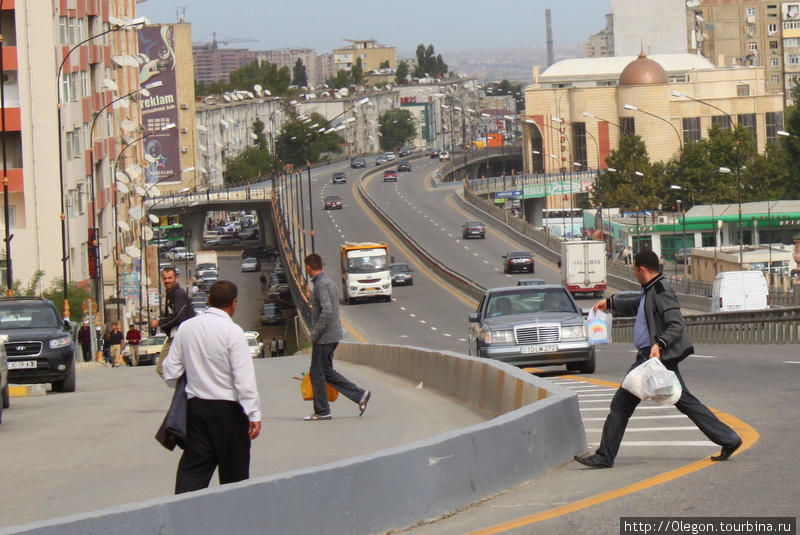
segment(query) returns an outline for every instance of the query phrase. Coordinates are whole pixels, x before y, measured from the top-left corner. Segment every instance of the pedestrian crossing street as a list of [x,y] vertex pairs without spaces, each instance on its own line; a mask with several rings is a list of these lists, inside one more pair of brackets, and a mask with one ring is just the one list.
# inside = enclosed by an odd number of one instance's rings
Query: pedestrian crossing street
[[[708,440],[690,420],[673,406],[662,406],[650,401],[643,401],[637,408],[630,420],[621,447],[621,453],[627,448],[635,449],[674,447],[706,447],[713,450],[719,447]],[[609,386],[575,378],[557,377],[549,380],[554,384],[569,389],[578,395],[580,411],[586,434],[588,448],[592,451],[598,447],[601,437],[603,425],[608,414],[611,400],[617,389]]]

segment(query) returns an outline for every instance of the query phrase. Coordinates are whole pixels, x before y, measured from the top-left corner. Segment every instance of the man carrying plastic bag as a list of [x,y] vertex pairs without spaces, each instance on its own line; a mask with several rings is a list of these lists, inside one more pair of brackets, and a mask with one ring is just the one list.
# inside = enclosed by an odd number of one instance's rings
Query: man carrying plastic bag
[[[683,390],[675,405],[677,409],[688,416],[697,427],[712,441],[722,447],[720,454],[710,458],[715,461],[726,461],[742,444],[742,440],[734,430],[722,422],[705,406],[689,392],[678,368],[680,362],[695,351],[686,333],[677,295],[669,283],[659,272],[659,258],[654,252],[647,250],[639,253],[634,257],[633,264],[635,276],[642,286],[641,299],[605,299],[596,303],[592,309],[604,311],[609,310],[636,317],[633,333],[634,343],[637,349],[636,361],[630,369],[629,374],[637,367],[643,365],[650,359],[660,359],[666,369],[674,373]],[[605,422],[599,448],[594,454],[574,457],[577,462],[593,468],[608,468],[613,467],[628,421],[641,399],[621,386],[616,392],[612,400],[609,414]]]

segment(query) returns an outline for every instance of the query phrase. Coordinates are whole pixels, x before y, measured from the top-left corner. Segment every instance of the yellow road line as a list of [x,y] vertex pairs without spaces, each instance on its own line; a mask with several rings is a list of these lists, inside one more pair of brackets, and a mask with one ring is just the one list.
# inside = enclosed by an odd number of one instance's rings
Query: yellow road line
[[[617,489],[579,500],[575,502],[530,515],[525,516],[477,531],[471,532],[466,535],[492,535],[554,518],[596,505],[665,483],[719,463],[706,458],[680,468],[663,473]],[[753,428],[734,416],[711,409],[722,421],[733,428],[742,437],[743,445],[733,455],[737,455],[753,446],[760,438],[759,433]],[[580,379],[587,382],[605,386],[619,387],[619,384],[595,379],[571,376],[558,376],[560,377]]]

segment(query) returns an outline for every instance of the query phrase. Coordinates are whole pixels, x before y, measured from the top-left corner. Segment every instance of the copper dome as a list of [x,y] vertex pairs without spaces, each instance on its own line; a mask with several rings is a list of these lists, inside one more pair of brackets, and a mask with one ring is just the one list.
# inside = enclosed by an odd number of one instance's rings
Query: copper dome
[[657,84],[664,84],[668,83],[668,77],[666,72],[662,66],[656,61],[649,59],[642,51],[639,56],[625,67],[620,76],[619,85],[634,85]]

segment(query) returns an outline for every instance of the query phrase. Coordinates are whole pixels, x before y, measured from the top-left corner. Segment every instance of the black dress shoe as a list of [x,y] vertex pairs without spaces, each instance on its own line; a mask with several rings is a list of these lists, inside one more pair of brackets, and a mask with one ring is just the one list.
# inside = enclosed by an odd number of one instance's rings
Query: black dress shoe
[[743,443],[740,438],[735,444],[728,446],[723,446],[719,455],[715,456],[711,456],[711,461],[725,461],[729,459],[735,451],[741,447]]
[[574,460],[586,466],[593,468],[610,468],[614,465],[611,465],[599,458],[596,454],[586,456],[582,457],[578,456],[574,456]]

